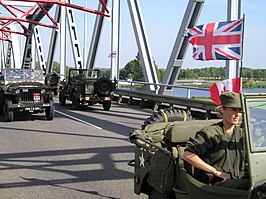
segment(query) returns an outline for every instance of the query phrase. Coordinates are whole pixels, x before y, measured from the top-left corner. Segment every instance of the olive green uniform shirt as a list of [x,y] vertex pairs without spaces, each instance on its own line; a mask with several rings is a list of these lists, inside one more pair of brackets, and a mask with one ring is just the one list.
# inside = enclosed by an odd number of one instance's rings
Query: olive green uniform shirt
[[211,126],[205,127],[196,134],[194,138],[190,138],[186,146],[185,150],[193,153],[197,155],[204,161],[216,169],[230,174],[232,178],[239,178],[243,177],[244,173],[245,164],[244,145],[244,141],[242,129],[237,125],[232,135],[225,133],[222,122],[211,125]]

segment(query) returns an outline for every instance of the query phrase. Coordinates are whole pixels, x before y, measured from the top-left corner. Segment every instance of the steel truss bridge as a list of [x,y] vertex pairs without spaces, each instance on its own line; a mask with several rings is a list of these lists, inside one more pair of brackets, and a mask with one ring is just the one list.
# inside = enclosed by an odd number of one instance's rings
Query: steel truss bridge
[[[110,17],[112,22],[111,29],[111,51],[114,56],[111,56],[111,79],[119,79],[119,58],[120,54],[119,49],[120,21],[120,0],[113,0],[109,2],[106,0],[90,0],[98,2],[98,9],[85,7],[81,3],[77,4],[73,4],[71,0],[25,0],[21,1],[9,0],[0,0],[0,5],[4,11],[0,17],[0,33],[1,68],[35,68],[36,54],[41,67],[47,75],[52,72],[53,63],[55,52],[56,41],[60,39],[60,74],[65,76],[66,56],[66,32],[69,32],[74,61],[76,68],[94,68],[96,55],[99,47],[99,42],[104,20]],[[174,85],[182,65],[188,46],[187,30],[192,27],[195,26],[200,15],[202,8],[207,1],[203,0],[189,0],[173,47],[160,88],[154,86],[158,84],[158,80],[149,44],[141,11],[141,5],[139,0],[127,0],[130,15],[143,71],[145,80],[149,85],[149,90],[161,95],[165,94],[171,87],[166,85]],[[75,10],[83,11],[96,15],[90,46],[87,55],[82,55],[75,18]],[[227,0],[228,12],[227,11],[228,20],[232,20],[239,19],[241,15],[241,0]],[[44,27],[52,29],[47,59],[44,55],[44,51],[39,27]],[[239,76],[239,63],[235,61],[226,61],[226,78],[230,78]],[[25,37],[24,50],[22,55],[18,57],[19,47],[18,37]],[[55,11],[53,17],[51,11],[54,7]],[[86,60],[83,58],[87,56]]]

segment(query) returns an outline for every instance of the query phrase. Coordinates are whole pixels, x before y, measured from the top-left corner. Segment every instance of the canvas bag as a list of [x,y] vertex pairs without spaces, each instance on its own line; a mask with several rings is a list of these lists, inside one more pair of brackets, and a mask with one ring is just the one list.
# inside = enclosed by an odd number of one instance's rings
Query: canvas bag
[[130,137],[139,136],[144,139],[148,140],[153,143],[155,144],[159,144],[164,141],[165,135],[174,124],[173,122],[168,122],[170,123],[156,123],[147,125],[143,130],[139,129],[135,130],[130,133]]
[[151,161],[151,169],[149,173],[148,182],[150,186],[151,186],[158,191],[162,193],[169,193],[172,189],[174,181],[175,173],[175,165],[174,161],[169,155],[164,153],[160,151],[158,151],[152,156]]

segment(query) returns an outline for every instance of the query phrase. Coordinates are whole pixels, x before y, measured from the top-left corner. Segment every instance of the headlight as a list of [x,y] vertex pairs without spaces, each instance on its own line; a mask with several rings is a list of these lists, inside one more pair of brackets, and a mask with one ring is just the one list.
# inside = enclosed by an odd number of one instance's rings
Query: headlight
[[20,92],[20,89],[16,89],[15,92],[17,94],[21,93]]
[[45,94],[46,93],[46,89],[42,89],[41,92],[41,94]]

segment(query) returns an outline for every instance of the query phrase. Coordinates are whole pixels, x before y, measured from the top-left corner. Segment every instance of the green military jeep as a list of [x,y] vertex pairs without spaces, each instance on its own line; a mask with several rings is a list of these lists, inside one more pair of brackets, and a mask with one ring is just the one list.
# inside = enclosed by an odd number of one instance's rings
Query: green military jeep
[[221,187],[203,183],[197,180],[190,175],[185,163],[182,159],[182,152],[189,137],[194,136],[196,132],[203,127],[218,121],[216,120],[201,120],[179,121],[164,123],[149,124],[142,130],[135,130],[130,133],[130,141],[136,145],[135,152],[135,158],[128,163],[130,166],[134,166],[134,191],[137,195],[142,193],[148,195],[150,199],[165,199],[169,198],[184,199],[236,199],[261,199],[266,198],[266,174],[264,169],[266,168],[266,101],[266,93],[254,94],[241,94],[241,101],[243,109],[243,116],[242,125],[245,133],[246,143],[247,166],[248,176],[250,180],[250,186],[249,190],[244,190]]
[[79,109],[85,104],[89,106],[93,105],[98,103],[103,105],[103,109],[107,111],[110,109],[111,105],[112,96],[115,85],[110,79],[102,77],[103,78],[99,78],[99,69],[70,69],[67,82],[66,80],[62,81],[59,90],[59,99],[60,105],[64,106],[66,104],[66,100],[72,101],[72,109]]
[[14,113],[17,112],[40,113],[45,112],[45,115],[48,120],[52,120],[54,117],[54,104],[51,90],[48,84],[44,84],[43,72],[42,70],[28,69],[2,69],[0,77],[0,114],[4,113],[5,119],[7,121],[12,121],[14,118]]

